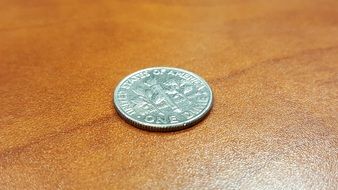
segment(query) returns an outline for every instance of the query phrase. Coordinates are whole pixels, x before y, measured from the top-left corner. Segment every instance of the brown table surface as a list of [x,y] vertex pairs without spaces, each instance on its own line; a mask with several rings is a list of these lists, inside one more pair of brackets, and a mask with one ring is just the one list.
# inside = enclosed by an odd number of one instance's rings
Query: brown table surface
[[[255,0],[240,1],[196,0],[181,1],[177,0],[122,0],[118,1],[104,0],[92,1],[82,0],[1,0],[0,8],[0,189],[221,189],[338,189],[338,0],[275,0],[271,1]],[[112,106],[112,91],[120,80],[132,72],[151,66],[173,66],[193,71],[206,79],[213,89],[215,101],[210,115],[196,126],[179,132],[163,133],[146,132],[127,124],[117,115]]]

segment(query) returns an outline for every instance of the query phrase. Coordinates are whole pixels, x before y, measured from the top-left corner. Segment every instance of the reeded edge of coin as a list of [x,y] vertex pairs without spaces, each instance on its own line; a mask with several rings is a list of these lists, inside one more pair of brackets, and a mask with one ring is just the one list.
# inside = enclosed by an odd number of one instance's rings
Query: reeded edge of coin
[[[211,109],[213,106],[213,93],[211,88],[207,82],[201,77],[194,73],[183,69],[171,67],[149,67],[151,68],[142,69],[132,73],[128,75],[119,82],[114,91],[113,96],[113,104],[115,109],[119,116],[125,120],[128,123],[140,129],[149,131],[160,132],[166,132],[182,130],[191,127],[196,124],[202,120],[209,114]],[[141,72],[153,70],[155,70],[156,69],[166,69],[170,70],[170,69],[179,71],[184,72],[196,77],[204,83],[208,89],[210,93],[210,99],[205,109],[201,111],[198,115],[186,121],[178,123],[172,124],[153,124],[140,121],[137,120],[129,116],[125,113],[123,113],[123,111],[116,103],[118,90],[121,85],[132,76]]]

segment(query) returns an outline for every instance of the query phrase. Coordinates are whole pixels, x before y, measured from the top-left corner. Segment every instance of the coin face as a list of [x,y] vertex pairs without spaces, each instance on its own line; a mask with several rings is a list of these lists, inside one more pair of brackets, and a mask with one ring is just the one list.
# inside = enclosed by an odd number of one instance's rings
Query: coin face
[[115,108],[119,115],[128,122],[139,128],[152,131],[173,131],[183,129],[193,125],[205,117],[212,107],[213,98],[211,89],[205,80],[193,73],[182,69],[165,67],[156,67],[138,71],[128,76],[119,83],[115,90],[113,100]]

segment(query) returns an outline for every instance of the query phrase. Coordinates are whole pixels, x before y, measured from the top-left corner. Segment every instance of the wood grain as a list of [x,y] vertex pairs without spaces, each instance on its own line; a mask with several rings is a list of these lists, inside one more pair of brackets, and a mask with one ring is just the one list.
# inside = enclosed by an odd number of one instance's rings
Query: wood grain
[[[274,189],[338,189],[338,183],[338,24],[338,0],[275,0],[271,1],[255,0],[240,1],[198,0],[147,0],[143,1],[127,0],[114,1],[104,0],[91,1],[81,0],[1,0],[0,8],[0,189]],[[114,87],[126,75],[137,70],[152,66],[173,66],[193,71],[204,77],[213,89],[215,97],[214,107],[209,116],[193,128],[173,133],[153,133],[140,130],[125,123],[112,108],[111,98]]]

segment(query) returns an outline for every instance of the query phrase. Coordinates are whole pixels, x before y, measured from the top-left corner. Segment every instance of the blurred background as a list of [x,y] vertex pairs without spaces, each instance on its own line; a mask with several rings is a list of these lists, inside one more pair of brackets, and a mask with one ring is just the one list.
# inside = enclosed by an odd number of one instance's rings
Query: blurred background
[[[337,142],[338,84],[338,0],[145,0],[141,1],[131,0],[0,0],[0,189],[337,189],[338,183]],[[190,129],[172,133],[151,133],[134,128],[118,117],[112,107],[112,91],[120,80],[132,72],[152,66],[169,66],[182,68],[195,72],[207,80],[214,91],[215,99],[214,107],[207,119]]]

